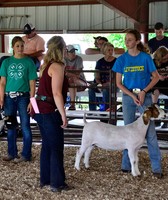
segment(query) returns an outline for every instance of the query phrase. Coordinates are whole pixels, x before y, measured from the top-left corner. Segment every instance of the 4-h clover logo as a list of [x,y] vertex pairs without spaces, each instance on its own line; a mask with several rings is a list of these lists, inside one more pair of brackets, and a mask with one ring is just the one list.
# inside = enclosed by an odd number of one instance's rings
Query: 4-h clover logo
[[16,80],[22,78],[24,74],[23,69],[24,71],[24,67],[21,63],[17,64],[14,63],[10,65],[9,68],[9,75],[10,77],[15,79]]

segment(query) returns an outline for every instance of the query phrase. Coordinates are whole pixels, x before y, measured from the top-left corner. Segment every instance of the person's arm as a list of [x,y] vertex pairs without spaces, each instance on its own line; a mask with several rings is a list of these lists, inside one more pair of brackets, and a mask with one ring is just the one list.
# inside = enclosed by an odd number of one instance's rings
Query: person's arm
[[[28,56],[34,57],[38,57],[42,56],[45,50],[45,41],[42,39],[44,38],[42,38],[37,35],[36,38],[36,43],[33,49],[32,48],[26,49],[25,48],[24,54]],[[26,41],[25,37],[23,37],[23,40]]]
[[1,77],[0,82],[0,108],[2,109],[4,105],[4,96],[6,84],[6,77]]
[[95,76],[94,74],[96,83],[101,84],[100,75],[100,73],[99,72],[95,72]]
[[100,49],[93,48],[89,48],[85,50],[85,54],[88,55],[97,54],[101,54],[101,53]]
[[64,66],[60,64],[56,63],[53,63],[49,68],[48,73],[50,77],[51,75],[52,83],[51,81],[52,87],[52,91],[55,103],[61,115],[63,123],[61,127],[64,128],[67,126],[67,120],[64,106],[64,102],[63,98],[62,91],[64,76]]
[[145,97],[146,93],[154,87],[159,80],[159,75],[157,71],[157,70],[153,72],[152,71],[152,76],[151,81],[138,95],[138,99],[140,100],[141,104],[143,104]]
[[153,88],[159,80],[159,75],[157,70],[155,71],[153,71],[152,74],[151,82],[147,85],[148,86],[144,88],[144,91],[147,92]]
[[135,103],[135,104],[140,105],[141,105],[141,102],[140,101],[135,94],[127,89],[122,83],[122,74],[118,73],[116,73],[116,85],[121,91],[122,89],[122,92],[128,95],[133,98],[133,99]]
[[44,51],[43,50],[39,50],[39,51],[31,53],[27,54],[29,53],[25,53],[25,55],[33,57],[37,57],[42,56]]
[[[30,91],[30,98],[35,96],[35,87],[36,81],[35,80],[31,80],[29,81]],[[30,113],[32,109],[32,106],[30,102],[27,108],[27,111]]]
[[114,50],[115,54],[121,54],[125,53],[125,49],[123,48],[119,48],[115,47]]

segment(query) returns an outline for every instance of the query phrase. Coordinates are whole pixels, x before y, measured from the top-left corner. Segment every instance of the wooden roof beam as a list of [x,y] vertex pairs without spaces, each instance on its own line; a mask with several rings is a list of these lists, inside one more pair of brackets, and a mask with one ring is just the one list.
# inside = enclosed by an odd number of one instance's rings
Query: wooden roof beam
[[114,10],[122,16],[123,16],[130,19],[135,25],[135,28],[139,29],[141,32],[145,32],[148,31],[149,10],[149,0],[116,0],[99,0],[101,3]]

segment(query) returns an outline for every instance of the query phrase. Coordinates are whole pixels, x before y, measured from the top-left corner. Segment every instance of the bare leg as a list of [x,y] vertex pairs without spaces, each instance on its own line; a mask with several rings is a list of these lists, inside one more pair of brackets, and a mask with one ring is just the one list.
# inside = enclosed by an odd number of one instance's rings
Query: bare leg
[[75,103],[73,103],[75,100],[77,89],[78,88],[69,88],[70,97],[71,101],[73,101],[71,104],[72,107],[75,107]]
[[152,95],[152,97],[153,103],[157,103],[158,102],[158,98],[160,93],[158,89],[154,90],[154,91]]

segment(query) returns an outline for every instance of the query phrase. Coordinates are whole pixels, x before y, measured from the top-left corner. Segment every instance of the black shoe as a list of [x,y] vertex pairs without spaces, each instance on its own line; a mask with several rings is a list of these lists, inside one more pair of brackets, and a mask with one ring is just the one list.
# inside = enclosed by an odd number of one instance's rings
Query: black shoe
[[48,184],[40,183],[40,186],[39,186],[41,189],[46,186],[50,184]]
[[51,191],[53,192],[57,192],[58,193],[62,191],[68,191],[74,189],[74,187],[70,186],[69,186],[66,184],[57,188],[53,187],[51,187]]
[[131,170],[129,170],[121,169],[123,173],[131,173]]
[[6,162],[11,161],[15,159],[19,159],[19,156],[16,157],[16,158],[9,155],[6,156],[2,158],[4,162],[5,161],[8,161]]
[[73,186],[69,186],[66,184],[63,186],[58,187],[62,190],[68,191],[74,189],[74,187]]
[[16,164],[23,162],[31,161],[29,160],[31,159],[27,159],[22,156],[19,158],[15,158],[13,162]]
[[163,178],[163,174],[161,173],[153,173],[153,176],[159,179]]
[[163,122],[165,123],[160,127],[163,128],[168,128],[168,123],[167,122]]

